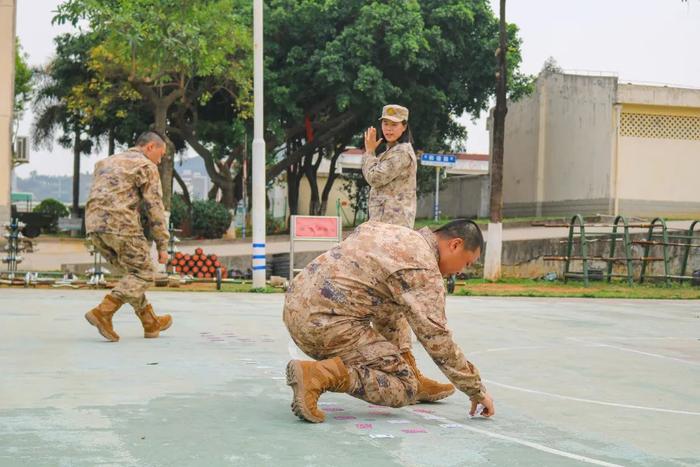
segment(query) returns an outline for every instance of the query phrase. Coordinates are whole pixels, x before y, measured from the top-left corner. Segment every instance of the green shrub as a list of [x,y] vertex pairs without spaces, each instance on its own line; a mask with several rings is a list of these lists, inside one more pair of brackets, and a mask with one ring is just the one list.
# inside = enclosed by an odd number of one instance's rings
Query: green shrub
[[214,201],[197,201],[193,202],[192,223],[192,232],[193,236],[206,238],[210,239],[221,238],[228,229],[232,220],[232,214],[222,205]]
[[34,206],[33,212],[41,213],[50,215],[52,219],[50,227],[43,229],[49,233],[56,233],[58,230],[58,219],[61,217],[67,217],[70,213],[67,207],[62,203],[55,199],[49,198],[44,200],[35,207]]

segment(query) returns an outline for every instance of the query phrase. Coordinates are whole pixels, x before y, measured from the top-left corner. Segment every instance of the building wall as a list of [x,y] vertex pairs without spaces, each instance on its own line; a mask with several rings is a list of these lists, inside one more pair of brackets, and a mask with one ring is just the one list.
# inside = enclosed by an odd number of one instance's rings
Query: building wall
[[[338,199],[344,204],[343,209],[348,216],[352,219],[352,211],[349,204],[349,199],[347,194],[343,189],[344,180],[341,176],[337,176],[334,181],[333,186],[329,194],[327,208],[325,215],[330,216],[337,216],[336,203]],[[311,190],[307,178],[302,178],[299,189],[299,214],[304,215],[309,215],[309,205],[311,197]],[[317,177],[317,181],[319,189],[319,196],[321,196],[327,180],[327,175],[319,173]]]
[[545,166],[544,175],[545,185],[543,202],[555,202],[569,200],[602,199],[610,197],[610,161],[615,134],[613,106],[616,98],[616,78],[552,74],[547,76],[547,104]]
[[[485,197],[488,205],[489,191],[483,186],[488,184],[488,175],[480,176],[449,176],[447,186],[439,193],[440,210],[442,215],[454,218],[462,217],[469,218],[486,216],[488,212],[483,212],[484,199]],[[434,191],[418,198],[416,218],[433,218]]]
[[607,213],[611,210],[612,157],[616,135],[614,105],[617,95],[617,79],[613,77],[571,75],[545,72],[538,77],[535,92],[517,102],[510,103],[506,120],[506,136],[504,162],[504,214],[508,216],[559,215],[575,212],[592,213]]
[[543,83],[539,81],[533,94],[515,102],[508,102],[508,112],[506,116],[506,125],[504,151],[503,180],[503,193],[504,211],[508,210],[507,206],[514,203],[525,203],[529,206],[525,209],[534,211],[537,198],[537,171],[539,127],[539,109]]
[[14,97],[15,34],[15,10],[16,4],[15,0],[0,0],[0,224],[8,222],[10,214],[11,176],[12,167],[11,154],[11,128]]
[[[648,105],[622,104],[619,144],[619,184],[618,188],[619,212],[624,215],[654,216],[659,215],[700,215],[700,191],[698,185],[700,170],[700,98],[696,98],[697,108],[660,105]],[[648,102],[654,97],[657,103],[678,102],[678,92],[662,92],[653,93],[642,87],[638,97],[629,89],[624,93],[629,100],[640,101],[644,98]],[[694,99],[690,98],[686,102],[692,103]],[[695,91],[696,97],[700,96],[700,92]]]

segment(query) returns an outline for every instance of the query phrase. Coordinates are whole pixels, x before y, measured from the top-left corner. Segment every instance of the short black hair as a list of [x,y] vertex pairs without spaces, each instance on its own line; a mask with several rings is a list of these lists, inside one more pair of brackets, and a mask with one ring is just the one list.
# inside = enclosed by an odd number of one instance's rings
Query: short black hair
[[165,138],[158,132],[154,130],[149,130],[142,133],[137,139],[135,143],[137,147],[141,147],[145,146],[150,143],[156,143],[161,145],[165,145]]
[[456,219],[442,226],[435,230],[435,233],[449,239],[456,238],[461,238],[464,243],[464,249],[470,251],[476,250],[478,247],[483,253],[483,236],[480,228],[474,221],[466,219]]

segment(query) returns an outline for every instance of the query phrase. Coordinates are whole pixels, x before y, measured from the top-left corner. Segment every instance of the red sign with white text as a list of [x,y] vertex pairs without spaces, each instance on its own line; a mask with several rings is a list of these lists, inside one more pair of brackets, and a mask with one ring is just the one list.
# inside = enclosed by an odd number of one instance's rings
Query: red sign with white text
[[338,239],[339,233],[338,228],[338,217],[299,216],[295,216],[294,238],[300,238],[323,239]]

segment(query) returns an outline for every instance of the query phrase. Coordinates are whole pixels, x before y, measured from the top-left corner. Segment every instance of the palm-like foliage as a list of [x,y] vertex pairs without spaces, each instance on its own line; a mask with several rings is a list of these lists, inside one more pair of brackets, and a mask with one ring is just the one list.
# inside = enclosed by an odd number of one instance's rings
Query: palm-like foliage
[[61,146],[73,149],[74,163],[72,213],[77,216],[79,208],[79,190],[80,156],[91,152],[93,142],[84,135],[87,127],[82,119],[81,110],[70,107],[69,102],[73,88],[89,79],[89,72],[87,65],[89,48],[89,37],[65,34],[55,38],[56,54],[49,64],[35,71],[36,84],[33,102],[35,117],[32,130],[32,139],[35,146],[51,149],[56,138]]

